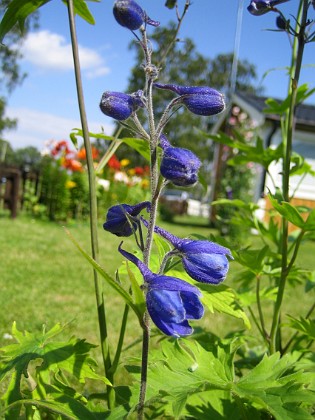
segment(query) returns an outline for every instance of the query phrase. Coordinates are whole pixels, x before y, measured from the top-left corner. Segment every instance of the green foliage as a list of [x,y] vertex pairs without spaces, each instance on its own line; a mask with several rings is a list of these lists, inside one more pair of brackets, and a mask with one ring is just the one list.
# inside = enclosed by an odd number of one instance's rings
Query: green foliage
[[63,415],[67,418],[95,418],[87,407],[87,400],[82,393],[73,388],[77,382],[84,384],[87,379],[97,380],[110,385],[108,380],[95,372],[96,362],[90,357],[89,353],[94,346],[83,340],[72,338],[66,342],[51,341],[66,328],[57,323],[53,328],[46,332],[45,326],[41,334],[25,332],[24,334],[19,331],[14,323],[12,329],[12,335],[18,343],[9,345],[0,349],[1,354],[0,363],[0,383],[6,379],[9,381],[6,392],[1,398],[3,405],[0,412],[7,418],[17,418],[21,413],[21,407],[26,405],[26,412],[41,416],[45,413],[53,413]]
[[[278,353],[271,356],[265,356],[250,372],[245,372],[240,376],[236,373],[233,362],[239,344],[232,340],[208,342],[207,348],[203,348],[197,341],[183,340],[163,341],[161,345],[161,351],[153,351],[151,362],[149,366],[149,384],[150,382],[148,405],[153,401],[163,401],[164,414],[178,418],[182,416],[189,417],[196,409],[200,413],[197,418],[231,418],[235,419],[252,418],[264,418],[265,412],[277,419],[285,420],[290,419],[311,419],[312,417],[308,409],[314,402],[314,389],[308,389],[311,377],[301,370],[294,370],[295,359],[291,356],[280,357]],[[131,367],[126,367],[131,371]]]

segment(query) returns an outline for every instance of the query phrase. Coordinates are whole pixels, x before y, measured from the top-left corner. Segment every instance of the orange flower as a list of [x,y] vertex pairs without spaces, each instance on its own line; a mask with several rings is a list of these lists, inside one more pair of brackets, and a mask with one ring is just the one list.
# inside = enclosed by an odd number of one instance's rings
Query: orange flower
[[[83,146],[77,153],[77,158],[81,160],[85,160],[86,158],[86,150]],[[93,146],[92,146],[91,150],[92,152],[92,156],[93,160],[94,160],[98,159],[99,155],[99,152],[97,148]]]
[[82,172],[83,170],[82,163],[74,159],[69,159],[65,158],[62,164],[65,168],[74,172]]

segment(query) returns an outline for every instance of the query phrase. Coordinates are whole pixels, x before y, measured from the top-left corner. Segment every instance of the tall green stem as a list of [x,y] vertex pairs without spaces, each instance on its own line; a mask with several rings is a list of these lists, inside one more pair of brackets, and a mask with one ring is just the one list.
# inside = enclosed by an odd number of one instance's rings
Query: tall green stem
[[[81,75],[78,47],[73,4],[73,0],[68,0],[67,4],[73,56],[78,102],[84,142],[85,147],[88,172],[89,190],[90,222],[91,246],[93,260],[98,261],[99,257],[99,253],[97,227],[97,204],[95,178],[95,173],[94,169],[91,145],[86,114]],[[111,365],[111,361],[108,342],[104,297],[102,291],[101,283],[98,277],[96,270],[94,270],[94,282],[96,298],[99,325],[101,344],[101,348],[105,373],[106,377],[112,382],[113,379],[110,371]],[[107,386],[107,397],[109,409],[114,406],[115,400],[113,387]]]
[[[292,52],[291,73],[290,71],[291,81],[289,88],[290,104],[286,117],[285,124],[286,130],[286,135],[283,140],[284,144],[283,171],[282,179],[283,183],[282,188],[283,197],[286,202],[290,202],[289,188],[293,133],[294,133],[294,118],[298,85],[300,74],[305,43],[305,31],[307,18],[308,0],[302,0],[300,4],[296,28],[298,35],[295,39]],[[282,256],[281,271],[276,302],[275,304],[271,329],[270,338],[270,354],[274,353],[279,350],[277,343],[277,338],[279,335],[279,323],[282,303],[287,279],[290,269],[288,266],[288,222],[283,216],[282,221],[282,229],[281,250]]]

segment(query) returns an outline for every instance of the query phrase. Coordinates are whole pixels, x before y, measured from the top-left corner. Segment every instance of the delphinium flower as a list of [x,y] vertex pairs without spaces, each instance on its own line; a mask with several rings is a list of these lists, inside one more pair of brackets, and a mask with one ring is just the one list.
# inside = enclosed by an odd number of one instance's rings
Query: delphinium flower
[[256,16],[259,16],[264,14],[270,11],[274,10],[275,6],[282,3],[289,1],[290,0],[252,0],[247,8],[248,11],[252,14]]
[[143,9],[133,0],[117,0],[114,5],[113,12],[114,16],[116,20],[120,25],[129,29],[133,31],[138,29],[145,23],[154,26],[159,26],[160,23],[149,18]]
[[223,94],[214,89],[209,87],[199,86],[181,86],[172,84],[168,84],[154,83],[154,87],[161,89],[170,90],[180,95],[178,99],[173,105],[183,104],[193,113],[197,115],[208,116],[219,114],[221,112],[225,109],[225,104]]
[[198,288],[178,278],[153,273],[145,264],[134,255],[122,249],[120,244],[119,252],[126,258],[137,266],[143,276],[144,282],[144,288],[146,291],[146,299],[147,309],[152,320],[159,329],[166,335],[178,337],[192,334],[193,330],[188,321],[194,319],[200,319],[204,313],[204,309],[200,299],[201,293]]
[[198,173],[201,163],[197,156],[192,152],[190,150],[171,146],[167,139],[164,135],[160,135],[160,145],[163,150],[163,154],[160,167],[160,171],[163,177],[177,186],[186,186],[186,187],[194,185],[198,179]]
[[109,209],[106,217],[106,221],[103,225],[104,230],[108,231],[113,234],[119,237],[126,237],[130,236],[137,230],[138,224],[135,219],[140,213],[143,209],[147,209],[148,212],[150,208],[150,201],[145,201],[133,206],[125,204],[121,204],[113,206]]
[[100,103],[100,109],[104,114],[117,120],[125,120],[129,118],[139,107],[144,107],[143,98],[143,91],[140,90],[132,94],[129,94],[118,92],[107,91],[103,93]]
[[[213,242],[205,240],[200,240],[182,239],[174,235],[158,226],[155,226],[155,232],[162,236],[174,246],[174,250],[170,254],[181,257],[184,269],[191,278],[199,282],[214,284],[219,284],[225,279],[229,268],[229,262],[227,257],[233,259],[233,258],[229,249]],[[147,221],[142,218],[143,223],[148,226]]]

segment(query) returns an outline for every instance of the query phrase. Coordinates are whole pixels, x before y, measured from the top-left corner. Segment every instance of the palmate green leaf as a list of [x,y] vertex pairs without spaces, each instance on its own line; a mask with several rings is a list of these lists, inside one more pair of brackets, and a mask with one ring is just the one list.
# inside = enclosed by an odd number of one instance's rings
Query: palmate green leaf
[[[210,311],[212,313],[217,312],[226,314],[243,321],[245,326],[249,329],[251,328],[250,322],[246,314],[239,305],[237,301],[237,296],[235,291],[227,286],[222,284],[217,286],[212,285],[203,283],[194,283],[201,291],[203,295],[201,299],[202,301]],[[180,271],[174,270],[169,270],[167,275],[179,278],[188,282],[192,283],[191,278],[185,273]]]
[[0,349],[3,354],[0,367],[0,380],[4,379],[7,374],[13,370],[19,373],[23,373],[27,371],[30,361],[37,359],[42,359],[42,363],[37,369],[38,372],[50,371],[56,373],[60,370],[64,370],[75,376],[82,384],[87,378],[100,380],[109,385],[108,379],[95,373],[96,362],[89,356],[90,349],[97,347],[80,339],[72,338],[67,342],[62,342],[50,341],[52,337],[63,331],[64,327],[58,324],[49,331],[40,333],[30,333],[26,331],[24,335],[19,331],[14,323],[12,329],[12,334],[19,343],[9,345]]
[[[276,114],[283,115],[289,109],[291,100],[291,95],[289,95],[280,103],[274,99],[271,98],[267,99],[265,103],[266,103],[267,107],[268,108],[264,109],[264,113],[269,114]],[[315,92],[315,89],[309,89],[309,85],[307,84],[303,84],[298,87],[296,94],[296,105],[297,105],[303,102]]]
[[152,357],[152,361],[149,366],[148,392],[151,398],[160,394],[164,396],[166,393],[166,399],[172,403],[174,416],[179,416],[185,405],[188,398],[192,395],[209,390],[220,390],[229,391],[234,376],[232,362],[233,356],[225,348],[224,353],[228,352],[230,357],[223,359],[219,357],[214,353],[207,351],[203,348],[195,341],[181,339],[174,342],[165,341],[161,343],[162,353],[158,352],[153,353]]
[[241,398],[256,404],[273,415],[278,420],[309,420],[313,417],[301,404],[308,406],[314,404],[315,393],[307,389],[307,385],[309,381],[309,375],[300,371],[292,373],[294,368],[295,360],[291,355],[286,355],[281,358],[279,354],[277,353],[270,356],[265,356],[261,362],[233,385],[232,392],[237,394]]

